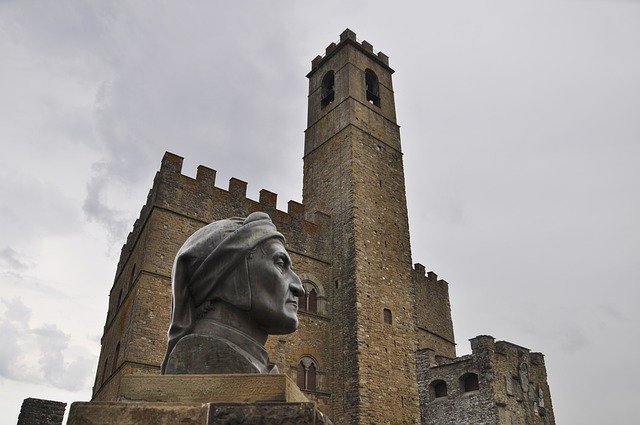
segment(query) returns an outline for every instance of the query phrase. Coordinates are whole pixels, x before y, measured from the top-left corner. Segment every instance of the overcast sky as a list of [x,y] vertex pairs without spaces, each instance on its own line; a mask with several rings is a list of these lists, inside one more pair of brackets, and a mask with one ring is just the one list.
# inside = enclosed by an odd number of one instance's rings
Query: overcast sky
[[449,282],[458,354],[470,353],[468,339],[483,333],[544,352],[558,424],[636,424],[640,385],[640,311],[637,305],[640,293],[640,1],[429,1],[393,4],[389,1],[97,2],[0,1],[0,407],[2,424],[15,424],[22,399],[30,396],[70,402],[90,398],[107,306],[120,248],[137,217],[165,150],[185,157],[184,173],[193,176],[198,163],[218,170],[217,186],[224,188],[232,176],[249,182],[249,196],[255,199],[261,187],[277,193],[281,210],[289,199],[301,200],[303,134],[306,124],[307,73],[312,59],[348,27],[390,57],[403,147],[413,258]]

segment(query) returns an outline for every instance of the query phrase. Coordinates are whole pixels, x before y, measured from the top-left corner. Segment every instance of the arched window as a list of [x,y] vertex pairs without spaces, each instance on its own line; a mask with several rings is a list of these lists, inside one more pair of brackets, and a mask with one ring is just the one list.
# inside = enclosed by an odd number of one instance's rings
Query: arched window
[[304,294],[299,296],[298,297],[298,310],[301,311],[307,311],[307,293]]
[[317,313],[317,292],[315,288],[313,288],[309,291],[308,296],[308,307],[307,305],[308,312],[313,313]]
[[301,360],[297,367],[297,384],[300,389],[304,389],[306,386],[306,370],[304,365],[302,361]]
[[437,381],[432,382],[431,386],[432,390],[432,394],[433,398],[438,398],[447,396],[447,386],[445,381],[441,380],[437,380]]
[[305,288],[305,294],[298,297],[298,311],[302,311],[315,314],[319,314],[318,307],[318,291],[316,285],[307,280],[303,280],[303,285]]
[[315,391],[317,388],[317,368],[314,360],[309,357],[303,357],[299,363],[297,367],[297,384],[299,388],[304,390]]
[[464,392],[468,392],[472,391],[479,390],[479,384],[478,375],[474,373],[467,373],[460,378],[462,388],[463,388]]
[[317,390],[316,389],[316,367],[314,363],[311,363],[309,367],[307,369],[307,382],[306,389],[313,391]]
[[321,95],[321,106],[324,107],[328,105],[333,102],[335,97],[334,90],[334,71],[328,71],[324,76],[322,80]]
[[365,72],[366,96],[367,101],[368,101],[376,106],[380,107],[380,100],[379,83],[378,78],[374,72],[370,69],[366,69]]
[[383,311],[383,316],[385,325],[386,324],[392,324],[392,314],[390,310],[385,308]]

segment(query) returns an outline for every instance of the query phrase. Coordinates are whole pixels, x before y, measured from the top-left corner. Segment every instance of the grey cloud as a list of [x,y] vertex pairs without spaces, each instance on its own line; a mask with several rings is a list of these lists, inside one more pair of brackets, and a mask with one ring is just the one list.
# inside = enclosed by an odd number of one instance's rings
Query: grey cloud
[[68,298],[69,294],[43,280],[30,275],[28,273],[11,271],[4,272],[0,272],[0,276],[2,279],[1,283],[7,285],[29,289],[53,297]]
[[20,258],[20,254],[10,247],[8,245],[0,251],[0,261],[11,268],[17,270],[25,270],[31,266],[25,262]]
[[44,378],[50,385],[60,388],[72,391],[83,388],[93,368],[93,360],[85,357],[78,357],[69,362],[65,362],[64,351],[68,348],[69,340],[69,336],[61,331],[54,325],[49,324],[42,327],[31,330],[31,333],[36,336],[37,342],[41,353],[39,361]]
[[27,245],[34,240],[43,238],[49,235],[56,235],[72,233],[78,227],[78,214],[74,208],[73,201],[69,199],[54,186],[39,181],[27,175],[12,175],[2,174],[0,178],[0,199],[6,200],[0,207],[0,231],[5,239],[11,244]]
[[[148,22],[147,14],[133,6],[126,12],[116,9],[110,17],[110,44],[102,52],[113,76],[101,85],[96,98],[94,117],[97,141],[102,145],[103,156],[95,166],[95,173],[87,187],[88,191],[84,206],[86,216],[103,224],[114,239],[124,236],[134,218],[108,207],[103,200],[106,193],[118,185],[132,187],[145,180],[150,183],[164,151],[169,150],[185,157],[186,161],[216,167],[221,174],[228,173],[249,181],[251,187],[258,185],[269,188],[281,186],[283,180],[300,182],[299,170],[284,166],[302,155],[301,129],[296,123],[304,120],[304,98],[297,95],[304,90],[305,81],[301,77],[296,91],[292,90],[291,81],[303,74],[305,70],[279,68],[279,63],[298,41],[289,35],[289,28],[273,29],[268,33],[253,25],[254,14],[247,15],[241,6],[228,5],[227,14],[237,16],[234,20],[223,19],[218,13],[215,24],[199,19],[211,6],[201,5],[204,10],[184,9],[179,20],[169,8],[159,7],[153,23]],[[200,39],[201,34],[209,32],[208,38],[222,37],[242,26],[243,30],[242,49],[227,43],[209,43]],[[300,187],[298,183],[280,197],[299,199]],[[234,170],[223,169],[229,163],[235,163]],[[220,62],[221,57],[232,58],[230,63]],[[299,115],[297,121],[290,120],[293,114]],[[218,185],[224,187],[227,182],[218,180]],[[248,117],[253,124],[247,126]],[[185,65],[197,63],[197,67]],[[126,211],[137,210],[134,206]]]
[[103,225],[106,229],[112,242],[123,239],[130,224],[130,218],[121,211],[109,207],[102,199],[105,191],[105,187],[108,183],[109,179],[108,173],[104,171],[104,167],[93,167],[98,170],[96,175],[94,175],[87,185],[87,195],[83,204],[83,210],[86,216],[90,221],[94,221]]
[[[0,333],[3,337],[3,342],[0,346],[0,376],[18,381],[45,384],[70,391],[78,390],[85,386],[93,368],[93,360],[87,356],[77,355],[72,360],[67,357],[70,337],[59,329],[53,324],[46,324],[37,328],[30,328],[29,321],[32,311],[19,299],[8,300],[0,299],[6,309],[4,316],[0,318]],[[24,347],[37,346],[39,354],[37,362],[27,354],[31,352]]]

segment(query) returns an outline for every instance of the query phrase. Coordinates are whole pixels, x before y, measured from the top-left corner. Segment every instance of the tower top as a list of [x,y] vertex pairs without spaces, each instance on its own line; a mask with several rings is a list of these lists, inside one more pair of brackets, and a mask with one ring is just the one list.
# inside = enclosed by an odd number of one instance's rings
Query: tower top
[[347,28],[340,35],[340,39],[338,43],[333,42],[326,47],[324,57],[320,55],[316,56],[312,61],[312,70],[307,75],[308,78],[312,76],[322,65],[338,51],[341,46],[348,44],[352,45],[364,53],[369,57],[385,68],[391,73],[394,73],[393,69],[389,67],[389,57],[385,54],[381,52],[374,52],[373,45],[366,41],[367,40],[358,41],[356,37],[356,33]]

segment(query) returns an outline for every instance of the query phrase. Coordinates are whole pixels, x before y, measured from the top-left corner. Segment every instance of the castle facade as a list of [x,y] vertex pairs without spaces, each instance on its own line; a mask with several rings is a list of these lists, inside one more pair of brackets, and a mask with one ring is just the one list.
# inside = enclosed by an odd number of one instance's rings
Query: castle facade
[[286,213],[276,209],[277,194],[261,189],[258,201],[246,198],[247,183],[233,178],[225,190],[215,186],[216,171],[200,165],[195,179],[181,174],[182,157],[166,152],[142,211],[123,247],[110,298],[92,401],[118,400],[122,376],[130,374],[158,374],[166,346],[171,307],[171,269],[176,252],[192,233],[212,221],[264,210],[287,239],[287,248],[307,293],[299,302],[300,328],[295,334],[270,337],[267,346],[271,359],[337,424],[555,424],[542,354],[483,335],[472,340],[473,355],[456,357],[447,283],[418,263],[412,266],[401,144],[388,57],[365,41],[359,42],[353,32],[345,29],[338,43],[330,43],[324,55],[313,59],[309,78],[308,121],[305,133],[303,203],[289,201]]

